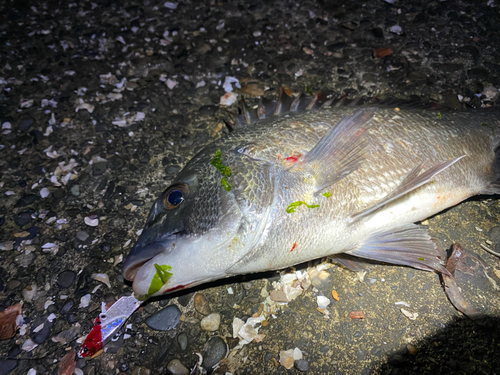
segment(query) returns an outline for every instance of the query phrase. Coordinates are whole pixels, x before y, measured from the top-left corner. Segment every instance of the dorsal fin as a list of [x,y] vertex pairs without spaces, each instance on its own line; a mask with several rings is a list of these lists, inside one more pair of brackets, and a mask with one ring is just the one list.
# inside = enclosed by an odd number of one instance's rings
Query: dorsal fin
[[380,99],[376,97],[368,97],[348,98],[348,94],[340,95],[331,94],[321,91],[311,97],[302,93],[298,95],[290,95],[291,90],[281,85],[279,91],[279,95],[276,100],[272,100],[263,96],[259,100],[259,102],[256,107],[248,106],[245,100],[241,95],[238,106],[238,114],[231,114],[231,118],[229,124],[231,128],[235,128],[247,126],[261,120],[283,115],[289,113],[308,111],[320,108],[322,109],[344,107],[359,107],[363,106],[372,107],[386,107],[399,108],[400,110],[411,109],[433,110],[438,113],[441,112],[454,111],[455,109],[436,103],[420,101],[417,97],[409,100],[393,98]]

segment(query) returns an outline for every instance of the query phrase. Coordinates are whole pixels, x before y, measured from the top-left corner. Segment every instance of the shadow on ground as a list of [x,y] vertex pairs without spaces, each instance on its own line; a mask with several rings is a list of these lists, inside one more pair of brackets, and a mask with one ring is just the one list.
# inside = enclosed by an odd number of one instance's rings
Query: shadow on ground
[[416,347],[408,346],[389,355],[386,360],[372,366],[373,373],[390,374],[418,374],[429,373],[448,374],[452,373],[473,374],[492,374],[499,373],[500,367],[500,318],[485,317],[484,319],[473,321],[467,318],[457,318],[441,330],[419,342]]

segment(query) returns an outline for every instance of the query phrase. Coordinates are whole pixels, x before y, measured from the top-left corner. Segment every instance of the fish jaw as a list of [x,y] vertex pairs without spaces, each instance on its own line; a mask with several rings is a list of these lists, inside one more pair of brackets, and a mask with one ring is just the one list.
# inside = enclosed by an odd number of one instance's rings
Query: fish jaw
[[[164,252],[157,255],[142,265],[138,269],[133,278],[133,293],[143,299],[170,293],[229,276],[225,272],[227,268],[222,263],[220,267],[214,266],[208,267],[206,263],[206,258],[201,254],[196,255],[196,243],[192,243],[181,250],[183,256],[174,256],[169,252]],[[176,248],[177,252],[181,248]]]
[[122,272],[124,279],[131,281],[134,281],[137,273],[143,265],[160,254],[167,252],[167,247],[160,243],[156,242],[143,247],[137,246],[137,243],[130,252],[125,261],[123,265]]

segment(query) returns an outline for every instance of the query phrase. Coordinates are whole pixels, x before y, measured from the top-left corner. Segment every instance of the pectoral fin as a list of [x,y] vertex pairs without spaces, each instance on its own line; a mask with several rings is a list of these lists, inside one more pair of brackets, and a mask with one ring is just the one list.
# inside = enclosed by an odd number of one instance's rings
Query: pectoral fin
[[351,217],[352,220],[356,220],[369,214],[398,198],[406,194],[427,183],[436,175],[449,167],[465,156],[463,155],[449,161],[442,162],[428,169],[420,174],[423,165],[421,164],[410,171],[397,188],[390,193],[379,202],[356,214]]
[[[365,158],[366,142],[364,135],[375,112],[374,108],[367,108],[358,110],[349,116],[343,118],[333,127],[328,132],[304,157],[299,166],[313,171],[317,179],[317,186],[315,191],[315,195],[319,194],[326,188],[348,175],[357,169]],[[294,168],[300,167],[296,164]]]
[[444,274],[449,274],[444,265],[446,259],[443,259],[443,255],[426,231],[414,224],[408,224],[394,228],[390,230],[373,233],[369,238],[356,249],[348,251],[347,253],[358,257],[376,261],[413,267],[419,269],[430,271],[438,271]]

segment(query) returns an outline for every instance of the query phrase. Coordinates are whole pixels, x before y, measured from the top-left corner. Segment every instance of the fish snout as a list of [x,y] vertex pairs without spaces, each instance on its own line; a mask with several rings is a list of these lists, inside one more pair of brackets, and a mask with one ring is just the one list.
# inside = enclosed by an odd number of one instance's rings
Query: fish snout
[[153,258],[162,253],[166,251],[166,247],[159,243],[152,243],[145,246],[137,246],[137,242],[136,244],[132,249],[125,260],[122,269],[122,274],[125,280],[133,281],[139,269],[146,263]]

